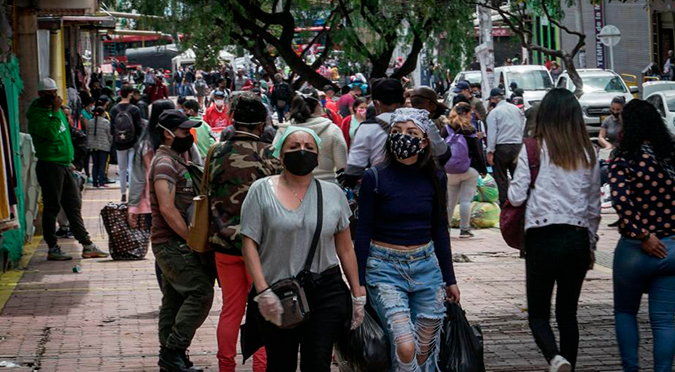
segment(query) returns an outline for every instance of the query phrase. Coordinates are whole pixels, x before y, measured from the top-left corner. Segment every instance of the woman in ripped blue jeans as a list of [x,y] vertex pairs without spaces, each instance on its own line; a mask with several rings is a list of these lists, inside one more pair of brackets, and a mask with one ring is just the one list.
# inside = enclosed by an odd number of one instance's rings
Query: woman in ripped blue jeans
[[392,370],[401,372],[435,371],[439,352],[440,332],[445,314],[445,300],[459,301],[460,294],[455,278],[450,247],[446,206],[446,178],[444,172],[436,168],[426,134],[428,127],[434,125],[425,110],[405,108],[396,110],[391,119],[392,127],[385,147],[386,158],[383,163],[365,172],[359,195],[359,220],[355,243],[361,285],[366,285],[371,302],[385,327],[392,346]]
[[625,106],[623,113],[623,130],[616,156],[610,165],[609,174],[613,204],[619,215],[619,230],[622,236],[616,248],[613,267],[615,319],[617,337],[624,371],[639,371],[638,357],[639,339],[637,316],[643,292],[649,295],[649,315],[654,339],[653,346],[654,372],[672,371],[675,346],[675,142],[655,107],[645,101],[633,100]]

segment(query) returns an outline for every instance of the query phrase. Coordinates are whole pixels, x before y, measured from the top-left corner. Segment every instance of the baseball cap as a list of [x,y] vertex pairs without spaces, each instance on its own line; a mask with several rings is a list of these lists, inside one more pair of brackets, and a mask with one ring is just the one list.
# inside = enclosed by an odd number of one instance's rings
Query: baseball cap
[[161,126],[169,130],[172,130],[177,128],[188,129],[200,126],[202,121],[194,121],[189,119],[184,113],[179,110],[174,109],[170,109],[164,111],[160,116],[158,121]]
[[329,84],[328,84],[323,87],[323,91],[325,92],[330,90],[331,91],[336,92],[336,90],[334,86]]
[[504,94],[503,90],[499,88],[493,88],[490,92],[490,98],[499,96],[503,96]]
[[372,96],[373,100],[377,100],[386,104],[401,103],[405,102],[403,95],[404,95],[404,88],[399,80],[391,78],[381,78],[372,80]]
[[44,91],[57,90],[57,86],[56,82],[52,79],[48,77],[45,77],[38,82],[38,91]]
[[467,82],[462,80],[457,83],[454,90],[452,91],[455,93],[459,93],[463,90],[467,90],[470,89],[470,84]]
[[106,95],[104,94],[100,96],[98,100],[102,102],[106,102],[110,101],[110,98]]
[[430,87],[426,86],[422,86],[412,91],[411,99],[415,97],[420,97],[428,100],[436,104],[438,108],[445,111],[449,108],[442,103],[438,102],[438,96],[436,92]]

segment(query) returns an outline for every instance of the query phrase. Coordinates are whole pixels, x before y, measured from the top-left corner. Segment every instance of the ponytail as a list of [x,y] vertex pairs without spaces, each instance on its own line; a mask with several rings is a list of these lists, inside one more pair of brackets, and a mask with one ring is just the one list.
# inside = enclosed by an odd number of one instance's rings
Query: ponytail
[[311,118],[320,102],[318,96],[318,91],[313,88],[306,88],[296,94],[292,101],[290,115],[291,119],[298,123],[304,123]]

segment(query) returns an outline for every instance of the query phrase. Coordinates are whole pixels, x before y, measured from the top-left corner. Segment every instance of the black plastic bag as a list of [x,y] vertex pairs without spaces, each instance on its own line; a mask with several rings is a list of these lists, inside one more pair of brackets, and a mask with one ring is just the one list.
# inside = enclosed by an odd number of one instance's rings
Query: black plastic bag
[[343,332],[335,346],[336,355],[340,372],[389,372],[391,367],[390,345],[385,332],[378,322],[370,312],[366,310],[363,324],[355,330]]
[[459,304],[453,303],[449,303],[447,309],[447,314],[441,334],[441,346],[439,362],[440,372],[485,372],[483,353],[483,338],[481,328],[477,325],[471,326],[466,318],[465,313]]

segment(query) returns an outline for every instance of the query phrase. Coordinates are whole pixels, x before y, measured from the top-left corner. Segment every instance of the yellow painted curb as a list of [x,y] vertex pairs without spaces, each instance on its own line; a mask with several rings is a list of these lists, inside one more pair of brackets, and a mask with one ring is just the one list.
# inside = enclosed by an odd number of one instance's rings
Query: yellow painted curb
[[[15,288],[23,276],[24,270],[12,270],[3,274],[0,278],[0,313],[1,315],[5,305],[13,293]],[[20,269],[27,267],[43,237],[41,236],[34,236],[30,243],[23,246],[23,254],[19,264]]]

